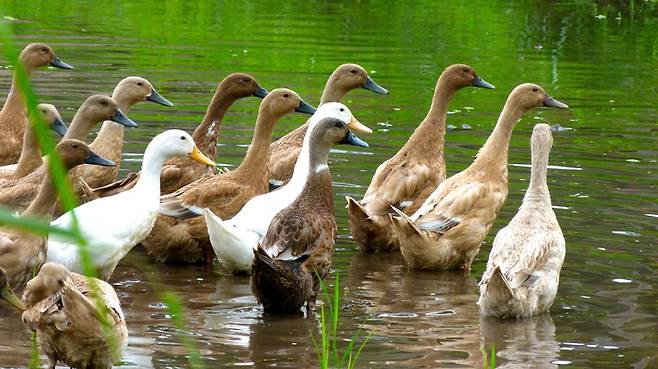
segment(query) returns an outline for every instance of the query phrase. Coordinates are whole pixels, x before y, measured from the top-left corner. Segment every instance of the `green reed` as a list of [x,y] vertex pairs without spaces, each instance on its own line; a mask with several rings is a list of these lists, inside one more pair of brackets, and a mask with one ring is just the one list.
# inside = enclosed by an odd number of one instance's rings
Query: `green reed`
[[[48,169],[59,197],[61,206],[65,212],[77,207],[77,201],[67,174],[68,173],[54,148],[56,144],[52,138],[46,124],[42,119],[37,109],[38,99],[32,88],[26,71],[19,59],[19,53],[14,44],[15,39],[11,28],[6,22],[0,21],[0,39],[4,46],[5,55],[10,64],[14,65],[14,71],[16,86],[20,92],[27,109],[28,116],[34,118],[34,127],[42,152],[50,154],[48,161]],[[0,225],[9,227],[47,237],[49,233],[54,233],[70,239],[78,245],[78,251],[84,274],[89,277],[95,277],[97,272],[89,251],[89,244],[80,231],[75,213],[72,213],[72,225],[70,229],[64,229],[51,226],[49,219],[39,219],[19,216],[9,209],[0,208]],[[179,298],[173,293],[159,286],[157,290],[172,319],[174,326],[181,332],[185,327],[185,322],[182,305]],[[92,298],[95,302],[102,329],[107,338],[110,345],[118,345],[116,341],[111,334],[109,312],[102,299],[95,279],[90,278],[89,282],[91,289]],[[191,368],[203,368],[200,358],[199,352],[189,338],[179,332],[182,341],[187,350]],[[31,356],[29,362],[29,368],[37,368],[41,365],[36,335],[33,334]]]
[[320,342],[312,335],[312,340],[319,360],[320,368],[324,369],[333,368],[341,368],[354,369],[362,350],[370,338],[370,334],[362,338],[360,344],[355,346],[361,332],[360,329],[353,335],[344,349],[342,354],[340,354],[338,345],[339,339],[337,334],[340,320],[340,278],[337,272],[332,292],[330,293],[327,283],[323,279],[318,276],[322,292],[323,302],[320,306]]
[[483,346],[481,346],[480,350],[481,350],[483,358],[483,369],[495,369],[496,367],[496,355],[495,344],[492,344],[491,348],[491,352],[489,356]]

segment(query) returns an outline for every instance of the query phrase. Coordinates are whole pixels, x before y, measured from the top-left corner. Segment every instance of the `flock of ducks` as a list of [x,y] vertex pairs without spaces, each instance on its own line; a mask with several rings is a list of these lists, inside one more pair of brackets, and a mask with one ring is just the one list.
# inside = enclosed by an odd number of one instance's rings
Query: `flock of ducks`
[[[156,261],[164,263],[211,263],[216,259],[223,268],[235,274],[250,273],[252,291],[266,312],[290,313],[313,309],[319,289],[331,266],[336,236],[332,182],[328,164],[330,149],[337,144],[369,146],[353,133],[371,133],[340,100],[350,91],[360,87],[385,96],[389,92],[375,82],[360,65],[344,63],[330,75],[317,110],[288,88],[267,91],[249,74],[233,73],[220,82],[204,116],[192,135],[172,128],[154,137],[145,150],[140,172],[118,179],[125,127],[138,126],[125,115],[138,102],[148,101],[169,107],[174,105],[158,93],[148,80],[129,76],[118,83],[111,96],[93,95],[83,102],[67,130],[54,105],[38,105],[39,117],[28,116],[14,79],[0,117],[0,204],[27,217],[53,218],[51,226],[69,229],[76,226],[87,241],[89,260],[81,261],[80,245],[56,232],[45,236],[0,226],[0,297],[23,312],[23,324],[37,333],[43,352],[49,357],[51,369],[60,361],[74,368],[109,368],[120,359],[127,342],[126,322],[117,295],[107,281],[122,258],[140,243]],[[427,270],[468,270],[502,208],[508,193],[507,151],[514,126],[527,111],[540,107],[568,108],[535,84],[525,83],[513,89],[491,134],[469,167],[447,179],[443,149],[448,105],[455,94],[465,87],[494,88],[466,64],[448,66],[439,77],[428,114],[399,152],[378,167],[362,200],[346,197],[352,237],[364,253],[401,252],[409,267]],[[546,177],[552,137],[549,125],[537,123],[531,136],[532,166],[530,183],[519,212],[496,236],[480,286],[479,306],[483,315],[517,319],[548,311],[555,297],[565,253],[565,241],[552,208]],[[236,100],[253,96],[262,98],[251,144],[241,164],[231,171],[217,169],[213,160],[224,114]],[[48,167],[49,155],[59,155],[81,205],[63,214]],[[29,44],[19,56],[29,75],[41,66],[71,69],[46,44]],[[53,153],[42,157],[34,126],[38,118],[63,137]],[[272,144],[272,130],[280,117],[295,112],[311,115],[307,122]],[[81,276],[88,261],[94,265],[98,279]],[[102,121],[101,129],[92,144],[84,144],[88,134]],[[13,293],[22,291],[22,300]]]

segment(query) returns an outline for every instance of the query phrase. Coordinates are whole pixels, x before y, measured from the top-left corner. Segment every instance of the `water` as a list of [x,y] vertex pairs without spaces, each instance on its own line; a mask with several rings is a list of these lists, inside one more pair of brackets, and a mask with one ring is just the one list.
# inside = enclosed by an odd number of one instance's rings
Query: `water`
[[[130,116],[142,125],[128,132],[122,173],[136,169],[149,138],[168,127],[192,130],[200,120],[217,82],[231,71],[251,72],[265,88],[291,87],[309,102],[317,103],[328,74],[339,64],[352,61],[363,65],[378,83],[392,91],[389,97],[355,90],[345,100],[357,117],[377,132],[365,138],[372,147],[362,150],[333,152],[331,160],[339,234],[333,269],[341,274],[345,290],[340,336],[348,340],[359,328],[372,335],[359,364],[367,368],[482,368],[481,344],[488,350],[495,343],[500,368],[658,368],[658,252],[657,127],[658,9],[655,3],[573,2],[420,2],[405,4],[303,1],[273,2],[204,2],[74,1],[66,5],[39,0],[0,0],[0,6],[11,17],[21,45],[35,40],[50,43],[61,58],[77,67],[74,71],[38,72],[33,81],[43,101],[55,104],[68,122],[81,102],[92,93],[110,93],[115,83],[127,75],[143,75],[177,106],[173,110],[147,103],[136,106]],[[394,154],[426,114],[436,79],[444,66],[459,62],[471,64],[497,90],[465,89],[453,101],[448,123],[460,128],[447,132],[446,160],[451,174],[466,167],[490,132],[509,91],[520,82],[534,81],[572,108],[568,111],[534,110],[517,125],[510,148],[510,190],[507,202],[469,274],[416,272],[406,269],[399,255],[360,255],[348,236],[344,195],[362,196],[377,165]],[[131,335],[122,368],[185,368],[187,360],[164,307],[145,279],[156,276],[181,295],[188,313],[189,335],[197,342],[208,367],[317,367],[311,337],[318,334],[316,318],[263,316],[250,291],[248,278],[222,275],[215,268],[155,266],[140,250],[135,250],[120,265],[111,280],[121,297]],[[477,281],[483,272],[493,236],[516,212],[528,182],[529,140],[533,124],[543,121],[574,129],[555,133],[548,180],[556,213],[567,239],[567,254],[558,295],[550,314],[516,323],[480,319],[477,304]],[[250,140],[259,100],[252,98],[237,102],[223,123],[217,162],[238,165]],[[29,358],[30,338],[16,314],[0,317],[0,367],[26,367]],[[277,138],[306,120],[302,115],[289,115],[277,125]],[[4,95],[9,85],[10,71],[0,71],[0,85]]]

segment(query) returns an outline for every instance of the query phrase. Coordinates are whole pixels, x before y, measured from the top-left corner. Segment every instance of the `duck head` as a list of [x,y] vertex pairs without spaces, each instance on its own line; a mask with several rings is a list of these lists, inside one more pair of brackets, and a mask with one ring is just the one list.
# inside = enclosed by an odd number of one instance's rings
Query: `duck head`
[[552,147],[553,143],[553,138],[551,128],[548,124],[544,123],[539,123],[534,126],[533,131],[531,138],[531,144],[533,153],[538,152],[550,151]]
[[73,69],[72,66],[64,62],[56,56],[54,52],[48,45],[41,43],[31,43],[24,48],[20,54],[19,58],[27,70],[31,70],[46,66],[51,66],[64,69]]
[[266,112],[272,116],[278,118],[293,111],[308,114],[315,114],[316,109],[307,103],[296,93],[289,89],[283,88],[279,88],[273,90],[265,97],[261,103],[259,111],[259,116],[262,112]]
[[569,106],[555,99],[546,93],[542,87],[536,84],[530,83],[525,83],[516,87],[510,94],[508,98],[508,102],[512,102],[517,106],[525,111],[539,107],[552,107],[562,109],[568,109]]
[[56,108],[54,105],[43,103],[37,105],[37,110],[41,117],[42,121],[46,123],[48,127],[57,133],[61,138],[67,133],[67,128]]
[[331,117],[339,119],[347,124],[348,128],[359,133],[372,133],[372,130],[358,121],[353,115],[348,107],[341,103],[335,102],[329,102],[321,105],[316,112],[311,118],[310,123],[310,129],[314,129],[317,123],[324,118]]
[[111,97],[103,95],[93,95],[86,100],[80,108],[80,111],[84,112],[91,123],[92,122],[96,123],[102,121],[109,120],[128,127],[137,127],[137,124],[127,117],[120,109],[115,101]]
[[142,101],[148,101],[169,107],[171,107],[175,105],[159,94],[148,80],[141,77],[131,76],[123,79],[116,86],[112,95],[115,100],[121,107],[126,106],[131,106]]
[[91,150],[88,145],[81,141],[74,139],[64,139],[56,146],[55,150],[61,159],[64,166],[69,169],[81,164],[87,164],[103,166],[115,166],[115,163],[98,155]]
[[178,156],[187,156],[196,161],[214,167],[215,165],[214,161],[205,156],[197,147],[192,137],[184,131],[176,129],[168,130],[159,134],[154,137],[147,147],[147,151],[156,150],[160,156],[166,159]]
[[26,310],[25,306],[17,296],[13,292],[9,285],[7,276],[5,271],[0,267],[0,299],[3,299],[11,305],[22,311]]
[[224,94],[229,95],[237,99],[252,96],[264,98],[268,95],[268,91],[259,85],[257,81],[251,76],[245,73],[233,73],[225,77],[218,86],[217,90]]
[[357,88],[363,88],[379,94],[387,95],[389,93],[386,89],[379,85],[370,77],[365,69],[359,65],[349,63],[351,64],[344,64],[338,67],[332,74],[328,83],[333,83],[336,89],[344,92],[344,93]]
[[457,89],[470,86],[490,89],[494,89],[495,87],[478,76],[473,68],[464,64],[455,64],[446,68],[440,76],[439,80],[444,79],[448,80],[452,86]]
[[369,145],[354,134],[343,120],[335,118],[329,117],[320,120],[317,124],[312,133],[311,141],[315,145],[321,144],[319,145],[330,147],[336,144],[346,144],[364,147],[368,147]]

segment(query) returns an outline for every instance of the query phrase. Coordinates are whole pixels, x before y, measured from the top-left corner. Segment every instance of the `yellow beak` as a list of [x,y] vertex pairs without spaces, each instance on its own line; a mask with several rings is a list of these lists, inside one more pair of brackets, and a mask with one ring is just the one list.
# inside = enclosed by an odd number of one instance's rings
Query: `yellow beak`
[[8,285],[5,285],[0,293],[0,298],[4,299],[6,301],[13,306],[22,311],[26,311],[26,308],[22,302],[20,300],[13,292],[9,287]]
[[352,117],[349,123],[348,122],[348,127],[352,130],[359,133],[366,133],[368,134],[373,132],[371,129],[361,123],[353,116]]
[[210,159],[200,152],[196,146],[195,146],[191,154],[191,158],[199,162],[213,167],[216,165],[215,162]]

